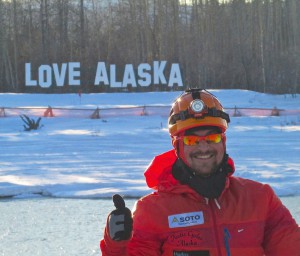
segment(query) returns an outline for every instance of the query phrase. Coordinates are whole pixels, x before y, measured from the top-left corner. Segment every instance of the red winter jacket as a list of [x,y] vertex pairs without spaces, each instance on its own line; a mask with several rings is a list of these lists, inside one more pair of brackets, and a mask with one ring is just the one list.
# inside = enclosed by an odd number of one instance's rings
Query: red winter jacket
[[109,238],[107,228],[105,231],[104,238],[101,242],[102,256],[124,256],[128,255],[163,256],[258,256],[264,255],[271,256],[300,256],[300,229],[288,210],[281,202],[269,186],[249,180],[230,176],[227,180],[226,188],[218,200],[207,200],[186,185],[182,185],[171,175],[171,168],[176,159],[176,153],[172,150],[156,157],[145,173],[148,186],[156,190],[153,194],[148,195],[138,200],[133,215],[133,235],[130,241],[115,242]]

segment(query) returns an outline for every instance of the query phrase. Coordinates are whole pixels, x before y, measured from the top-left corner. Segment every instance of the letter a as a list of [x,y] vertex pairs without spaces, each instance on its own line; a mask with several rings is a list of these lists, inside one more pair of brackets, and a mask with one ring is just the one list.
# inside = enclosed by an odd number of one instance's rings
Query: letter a
[[174,86],[174,84],[178,83],[178,86],[183,86],[183,84],[180,70],[179,65],[178,63],[174,63],[176,64],[172,64],[170,73],[169,77],[169,81],[168,86],[170,87]]
[[94,85],[100,85],[101,82],[105,83],[103,84],[105,85],[109,85],[109,83],[106,67],[104,62],[98,62],[96,73]]

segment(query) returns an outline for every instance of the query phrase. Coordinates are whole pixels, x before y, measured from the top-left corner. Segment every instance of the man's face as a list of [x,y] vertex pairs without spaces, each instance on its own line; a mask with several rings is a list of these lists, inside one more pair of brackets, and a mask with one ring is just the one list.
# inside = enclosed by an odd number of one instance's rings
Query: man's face
[[[225,147],[222,140],[218,143],[209,143],[202,139],[197,145],[192,146],[184,145],[184,155],[186,160],[189,165],[198,175],[207,176],[216,171],[221,163],[225,152]],[[207,129],[199,130],[192,133],[194,135],[201,136],[205,136],[210,134],[214,134],[219,133],[214,130],[209,128]]]

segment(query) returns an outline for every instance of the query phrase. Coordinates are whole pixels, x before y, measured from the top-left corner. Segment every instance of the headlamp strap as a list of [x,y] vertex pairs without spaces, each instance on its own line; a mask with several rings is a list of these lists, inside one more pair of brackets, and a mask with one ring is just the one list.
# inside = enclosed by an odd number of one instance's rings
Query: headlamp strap
[[221,118],[226,120],[228,124],[230,122],[230,118],[228,114],[220,110],[218,110],[215,108],[208,108],[206,116],[218,117],[222,117]]
[[194,118],[199,119],[203,118],[207,116],[215,117],[219,117],[227,121],[228,124],[230,122],[230,118],[228,114],[220,110],[218,110],[215,108],[207,108],[207,112],[206,112],[201,115],[197,114],[199,116],[195,116],[195,114],[193,114],[189,113],[188,109],[180,112],[178,114],[174,114],[171,119],[170,123],[175,123],[179,120],[183,121],[190,118]]
[[199,90],[197,91],[192,91],[192,92],[191,95],[192,93],[192,97],[195,101],[195,99],[200,99],[200,91]]
[[[186,120],[187,119],[189,115],[188,110],[183,111],[179,112],[179,114],[172,116],[176,119],[177,119],[175,122],[180,119],[181,120]],[[177,117],[178,118],[175,117],[176,115]]]

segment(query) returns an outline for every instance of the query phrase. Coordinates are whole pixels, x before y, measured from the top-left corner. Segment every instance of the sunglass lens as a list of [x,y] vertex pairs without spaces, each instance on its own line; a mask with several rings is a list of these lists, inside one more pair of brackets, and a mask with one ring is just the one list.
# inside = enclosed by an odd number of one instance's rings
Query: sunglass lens
[[198,143],[197,136],[184,136],[183,141],[185,145],[192,146],[197,144]]
[[212,143],[219,143],[221,140],[221,134],[211,134],[207,136],[206,137],[206,141]]

